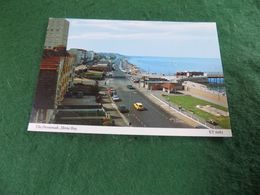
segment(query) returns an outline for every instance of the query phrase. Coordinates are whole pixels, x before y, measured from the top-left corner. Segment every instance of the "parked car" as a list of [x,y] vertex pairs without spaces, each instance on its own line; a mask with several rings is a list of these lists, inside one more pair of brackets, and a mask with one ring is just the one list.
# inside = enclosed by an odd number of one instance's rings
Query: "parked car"
[[212,119],[208,119],[210,120],[207,120],[207,122],[215,126],[219,124],[218,123]]
[[128,113],[129,111],[129,109],[124,105],[119,105],[119,107],[118,107],[120,112],[123,113]]
[[115,93],[112,97],[112,100],[115,101],[120,101],[120,99],[118,95],[116,94]]
[[108,77],[112,77],[113,75],[113,73],[112,72],[108,72],[107,75]]
[[127,85],[127,88],[130,89],[136,89],[131,85]]
[[109,87],[108,92],[111,96],[114,94],[116,94],[116,90],[114,88],[110,88]]
[[144,109],[144,107],[142,103],[138,102],[137,102],[133,104],[133,106],[136,110],[143,111]]

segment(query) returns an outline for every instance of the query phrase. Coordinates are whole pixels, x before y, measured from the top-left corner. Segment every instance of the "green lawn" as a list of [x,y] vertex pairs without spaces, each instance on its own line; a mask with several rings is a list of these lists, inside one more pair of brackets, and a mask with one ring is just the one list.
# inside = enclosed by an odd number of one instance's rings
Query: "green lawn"
[[219,117],[213,115],[209,113],[203,111],[195,107],[198,105],[210,105],[216,108],[224,111],[228,111],[228,109],[222,106],[217,105],[200,99],[190,96],[165,96],[166,99],[179,106],[183,106],[181,107],[188,111],[189,111],[198,116],[205,119],[206,120],[211,119],[215,120],[218,124],[220,126],[223,128],[225,128],[229,129],[230,127],[230,117],[219,116]]

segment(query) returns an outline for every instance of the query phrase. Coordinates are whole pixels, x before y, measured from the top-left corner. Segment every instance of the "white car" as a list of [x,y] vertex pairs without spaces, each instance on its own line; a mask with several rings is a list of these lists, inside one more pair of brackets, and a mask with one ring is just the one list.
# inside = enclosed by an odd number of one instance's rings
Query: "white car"
[[112,97],[112,100],[115,101],[120,101],[120,99],[118,95],[116,94],[115,93]]

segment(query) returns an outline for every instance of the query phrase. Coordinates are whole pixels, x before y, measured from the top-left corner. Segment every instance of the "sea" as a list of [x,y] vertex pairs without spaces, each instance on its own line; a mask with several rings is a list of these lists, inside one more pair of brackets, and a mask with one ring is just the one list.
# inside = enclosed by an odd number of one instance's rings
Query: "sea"
[[177,73],[175,72],[190,71],[199,71],[209,73],[223,73],[222,64],[220,59],[216,58],[187,58],[165,57],[157,57],[137,56],[128,56],[127,58],[128,62],[133,64],[140,68],[141,71],[149,73],[154,73],[168,75],[173,75]]
[[[209,73],[214,74],[223,74],[221,59],[217,58],[187,58],[165,57],[158,57],[136,56],[128,56],[127,58],[128,62],[137,66],[142,72],[151,74],[170,75],[174,75],[178,72],[191,71],[195,71]],[[218,79],[218,83],[213,79],[209,78],[207,85],[208,89],[220,92],[224,94],[226,90],[224,84],[224,78]]]

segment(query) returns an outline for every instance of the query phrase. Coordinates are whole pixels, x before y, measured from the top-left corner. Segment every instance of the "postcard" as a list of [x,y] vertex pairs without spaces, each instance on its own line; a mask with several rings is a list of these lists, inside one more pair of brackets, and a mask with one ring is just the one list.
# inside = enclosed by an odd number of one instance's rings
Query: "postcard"
[[218,137],[232,137],[229,112],[219,45],[216,23],[212,22],[174,22],[152,21],[107,20],[85,19],[49,18],[44,48],[40,64],[38,80],[28,127],[28,131],[43,132],[101,134],[130,135],[173,136]]

